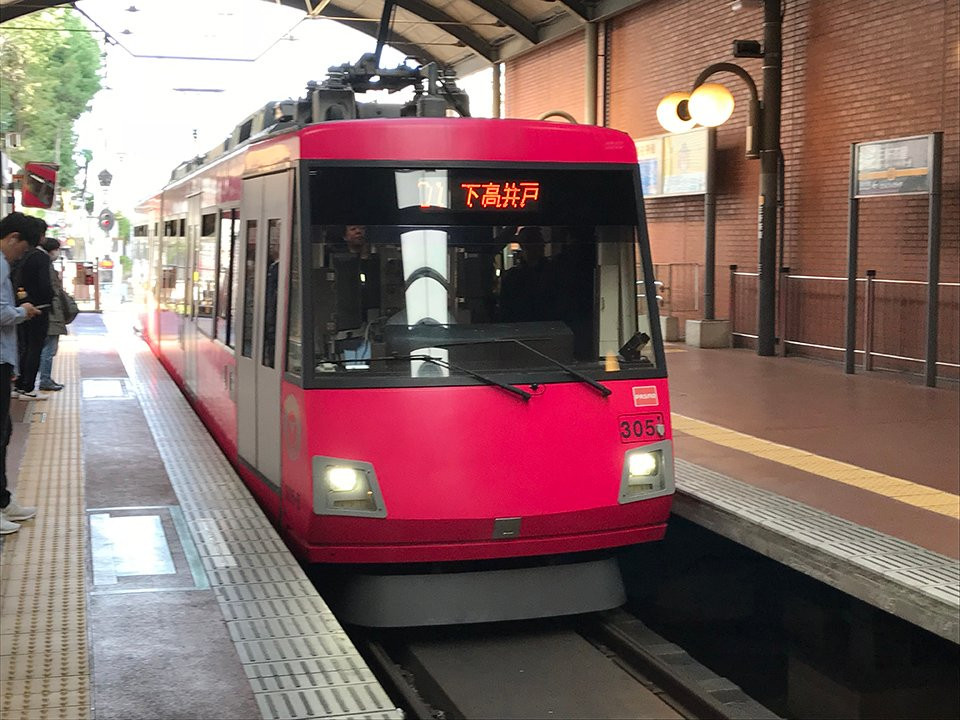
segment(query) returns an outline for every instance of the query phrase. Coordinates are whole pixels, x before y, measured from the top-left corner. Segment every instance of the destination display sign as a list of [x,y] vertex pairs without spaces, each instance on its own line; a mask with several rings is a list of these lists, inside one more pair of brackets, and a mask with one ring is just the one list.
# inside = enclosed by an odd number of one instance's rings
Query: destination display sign
[[476,182],[460,182],[460,188],[461,192],[458,198],[466,209],[501,209],[505,210],[534,209],[540,200],[540,183],[535,181],[511,181],[499,182],[480,181]]
[[506,168],[450,167],[414,168],[321,166],[311,172],[310,210],[319,225],[335,224],[398,225],[488,224],[557,225],[631,225],[636,223],[637,209],[633,170],[629,164],[604,168]]

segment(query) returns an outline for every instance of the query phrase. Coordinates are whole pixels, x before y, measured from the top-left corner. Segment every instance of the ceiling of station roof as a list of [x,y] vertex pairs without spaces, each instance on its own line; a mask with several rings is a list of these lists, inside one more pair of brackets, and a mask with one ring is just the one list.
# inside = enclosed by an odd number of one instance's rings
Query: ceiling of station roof
[[[387,43],[399,50],[424,62],[435,61],[442,65],[454,68],[462,75],[511,58],[538,45],[574,32],[590,21],[603,20],[648,0],[395,0]],[[339,21],[376,38],[385,0],[263,0],[303,10],[307,15]],[[0,23],[31,12],[64,4],[42,0],[0,0]]]

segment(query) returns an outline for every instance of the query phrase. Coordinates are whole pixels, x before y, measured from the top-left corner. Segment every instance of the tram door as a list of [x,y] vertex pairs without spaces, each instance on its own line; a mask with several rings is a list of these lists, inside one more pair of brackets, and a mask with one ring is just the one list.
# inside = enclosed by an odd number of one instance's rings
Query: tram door
[[196,396],[198,391],[197,365],[197,330],[195,316],[197,261],[200,234],[201,212],[201,197],[199,193],[188,197],[186,252],[187,275],[184,282],[184,315],[179,319],[181,347],[184,352],[184,382],[191,395]]
[[281,384],[286,327],[286,301],[290,256],[290,231],[293,185],[293,172],[286,172],[244,180],[238,241],[242,243],[244,261],[241,292],[242,321],[239,328],[237,368],[238,452],[242,459],[278,488],[280,484],[281,454]]

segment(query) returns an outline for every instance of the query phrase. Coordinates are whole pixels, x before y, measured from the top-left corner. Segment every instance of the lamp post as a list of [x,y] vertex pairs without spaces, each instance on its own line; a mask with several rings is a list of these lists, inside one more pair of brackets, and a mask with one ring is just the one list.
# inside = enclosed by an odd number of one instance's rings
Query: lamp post
[[[715,74],[723,72],[732,73],[744,81],[750,93],[747,124],[746,158],[760,159],[760,192],[758,214],[758,262],[757,353],[762,356],[775,355],[776,247],[781,90],[781,12],[779,0],[764,0],[764,39],[761,51],[758,43],[751,41],[734,41],[734,54],[738,57],[763,57],[763,101],[758,96],[756,84],[748,72],[735,63],[723,62],[709,65],[696,78],[691,93],[671,93],[660,102],[657,109],[658,118],[667,131],[678,132],[690,129],[697,124],[714,127],[726,121],[734,109],[733,97],[723,85],[705,82]],[[705,319],[713,319],[713,304],[715,239],[712,235],[712,222],[706,222],[708,230],[705,240]]]
[[[112,181],[112,175],[108,170],[104,169],[97,175],[102,191],[104,210],[101,212],[109,212],[107,209],[109,205],[108,194],[108,189]],[[103,229],[102,224],[100,229]],[[106,230],[108,233],[109,229]]]
[[104,241],[109,240],[109,234],[115,224],[115,216],[109,208],[108,195],[108,189],[112,181],[112,175],[105,168],[97,176],[103,191],[103,208],[98,217],[98,226],[104,234]]

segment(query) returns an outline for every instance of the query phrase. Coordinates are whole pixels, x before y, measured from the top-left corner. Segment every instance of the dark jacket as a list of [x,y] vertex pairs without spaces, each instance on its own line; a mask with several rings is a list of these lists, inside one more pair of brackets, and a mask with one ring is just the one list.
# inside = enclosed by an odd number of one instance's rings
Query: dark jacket
[[54,292],[49,317],[48,335],[63,335],[67,334],[62,297],[63,290],[62,281],[52,262],[50,263],[50,274],[51,282]]
[[47,252],[39,248],[34,248],[28,252],[11,272],[11,279],[18,306],[24,302],[29,302],[36,306],[52,304],[54,293],[54,289],[51,282],[51,260]]

